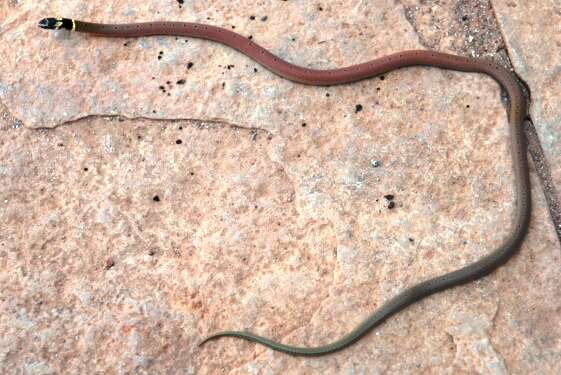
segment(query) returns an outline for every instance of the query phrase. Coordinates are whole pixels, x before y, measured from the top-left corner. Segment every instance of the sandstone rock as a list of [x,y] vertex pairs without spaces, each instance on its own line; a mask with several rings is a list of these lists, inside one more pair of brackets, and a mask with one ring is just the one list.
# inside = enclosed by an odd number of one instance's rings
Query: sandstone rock
[[[61,32],[54,34],[37,29],[36,20],[50,14],[95,20],[181,19],[231,27],[297,64],[324,68],[359,62],[397,50],[423,47],[403,8],[388,0],[354,3],[244,2],[233,8],[230,1],[145,3],[60,1],[38,4],[10,2],[1,5],[0,74],[0,263],[0,367],[3,373],[177,373],[194,374],[327,373],[554,373],[561,356],[559,250],[538,180],[532,174],[534,211],[529,235],[518,255],[491,276],[429,298],[400,313],[348,349],[322,358],[294,358],[235,339],[223,339],[198,349],[198,340],[220,329],[248,329],[294,345],[323,344],[345,334],[383,302],[407,286],[476,260],[502,242],[514,205],[506,116],[497,84],[485,76],[421,68],[404,69],[356,84],[325,88],[303,86],[279,79],[236,52],[209,42],[161,37],[132,40],[103,39]],[[441,49],[452,53],[459,42],[447,42]]]

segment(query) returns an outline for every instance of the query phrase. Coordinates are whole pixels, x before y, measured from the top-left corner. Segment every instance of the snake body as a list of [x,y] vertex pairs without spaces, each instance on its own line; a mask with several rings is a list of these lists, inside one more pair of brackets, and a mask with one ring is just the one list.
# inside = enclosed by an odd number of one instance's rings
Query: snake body
[[326,345],[315,347],[299,347],[283,344],[246,331],[228,331],[215,333],[202,341],[201,345],[212,339],[228,336],[253,341],[279,351],[293,355],[316,356],[335,352],[351,345],[388,318],[415,302],[440,291],[472,281],[487,275],[504,263],[516,252],[524,238],[529,225],[531,202],[526,145],[523,129],[527,113],[527,101],[519,82],[512,72],[492,61],[422,50],[414,50],[399,52],[356,65],[335,69],[324,70],[310,69],[292,64],[273,54],[253,41],[228,29],[204,24],[181,22],[154,22],[127,24],[104,24],[85,22],[63,18],[47,18],[40,21],[39,26],[46,29],[65,29],[107,37],[141,37],[159,35],[169,35],[208,39],[231,47],[246,55],[276,74],[289,80],[309,85],[335,85],[353,82],[379,75],[396,69],[421,65],[461,71],[487,74],[500,84],[508,95],[509,105],[508,116],[511,140],[512,163],[514,171],[516,202],[510,229],[502,244],[492,252],[475,262],[454,271],[421,282],[403,291],[385,303],[351,332],[338,340]]

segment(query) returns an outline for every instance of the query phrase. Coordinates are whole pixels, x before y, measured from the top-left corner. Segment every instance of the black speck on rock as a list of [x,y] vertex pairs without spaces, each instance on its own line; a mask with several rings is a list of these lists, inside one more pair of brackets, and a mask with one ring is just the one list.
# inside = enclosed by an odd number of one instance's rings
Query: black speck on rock
[[157,195],[153,197],[153,201],[158,202],[160,202],[160,199],[158,195]]
[[388,194],[383,197],[389,201],[392,201],[394,199],[394,195],[392,194]]
[[182,85],[186,83],[186,80],[185,79],[181,79],[176,82],[178,85]]
[[355,113],[357,113],[361,111],[362,111],[363,107],[361,104],[357,104],[355,107]]
[[387,207],[389,208],[387,209],[393,209],[395,206],[395,202],[391,201],[390,201]]

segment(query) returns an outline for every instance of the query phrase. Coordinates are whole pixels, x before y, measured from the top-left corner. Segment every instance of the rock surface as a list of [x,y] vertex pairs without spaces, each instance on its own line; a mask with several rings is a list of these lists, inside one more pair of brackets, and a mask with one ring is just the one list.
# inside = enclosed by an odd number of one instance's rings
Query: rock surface
[[[197,342],[206,335],[222,329],[248,329],[290,344],[319,345],[345,334],[381,304],[407,286],[478,259],[500,243],[510,222],[514,201],[506,116],[497,85],[488,77],[424,68],[406,69],[355,84],[328,88],[308,87],[281,80],[235,51],[213,43],[184,38],[104,39],[62,32],[50,34],[35,27],[38,19],[48,15],[123,22],[152,19],[183,19],[234,28],[290,61],[319,68],[342,66],[403,49],[430,47],[447,52],[485,54],[506,62],[505,52],[491,53],[502,44],[489,7],[420,6],[383,0],[352,3],[244,2],[233,8],[230,2],[144,2],[133,7],[129,2],[56,1],[41,4],[7,1],[0,9],[0,109],[0,283],[0,371],[9,374],[100,373],[268,374],[487,373],[555,373],[561,360],[560,249],[537,175],[532,171],[533,209],[531,228],[519,254],[488,278],[432,296],[405,310],[344,351],[320,358],[294,358],[235,339],[216,340],[199,349]],[[488,31],[477,35],[474,49],[466,33],[446,33],[446,27],[461,31],[461,11],[476,15]]]

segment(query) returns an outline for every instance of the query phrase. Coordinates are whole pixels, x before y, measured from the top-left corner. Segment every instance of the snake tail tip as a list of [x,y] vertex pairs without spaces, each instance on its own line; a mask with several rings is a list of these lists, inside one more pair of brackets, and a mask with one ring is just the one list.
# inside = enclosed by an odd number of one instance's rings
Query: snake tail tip
[[213,334],[206,337],[201,341],[199,342],[197,346],[200,347],[207,343],[207,342],[223,337],[229,337],[227,336],[233,337],[237,337],[244,338],[244,336],[242,332],[232,331],[221,331],[223,332],[218,332]]
[[209,336],[206,337],[197,344],[198,347],[202,347],[203,346],[208,342],[212,340],[218,336],[219,335],[215,335],[217,334]]

